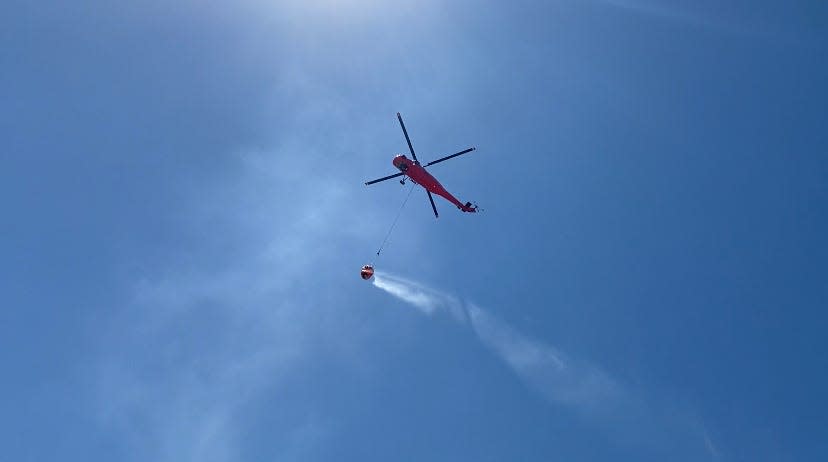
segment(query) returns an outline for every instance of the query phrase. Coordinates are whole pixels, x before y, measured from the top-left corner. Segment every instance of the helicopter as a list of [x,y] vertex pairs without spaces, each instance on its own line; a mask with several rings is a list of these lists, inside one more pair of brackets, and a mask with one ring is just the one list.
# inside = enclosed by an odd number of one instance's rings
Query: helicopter
[[432,194],[437,194],[450,202],[463,212],[474,213],[478,211],[477,205],[470,202],[463,203],[447,191],[447,190],[424,168],[456,157],[474,151],[476,147],[471,147],[451,155],[440,158],[422,165],[418,160],[401,116],[398,111],[397,117],[404,134],[412,159],[407,158],[404,154],[397,154],[391,162],[401,172],[364,183],[366,186],[402,176],[403,177],[399,182],[404,185],[407,180],[424,188],[428,195],[435,217],[439,216]]

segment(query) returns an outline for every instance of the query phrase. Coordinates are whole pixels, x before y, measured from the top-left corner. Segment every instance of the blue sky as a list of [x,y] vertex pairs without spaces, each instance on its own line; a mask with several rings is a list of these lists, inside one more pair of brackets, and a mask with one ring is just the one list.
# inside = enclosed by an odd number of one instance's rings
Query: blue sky
[[[0,440],[4,460],[236,461],[241,460],[532,460],[731,461],[824,460],[828,455],[827,245],[828,163],[828,7],[820,1],[748,1],[564,0],[545,2],[381,2],[369,0],[274,2],[248,0],[222,6],[186,2],[3,3],[0,7],[1,287],[5,296],[0,313]],[[462,214],[438,197],[436,222],[424,193],[415,189],[381,257],[374,255],[409,190],[392,181],[365,188],[363,181],[394,173],[390,158],[407,149],[394,114],[401,111],[420,159],[429,160],[475,145],[475,153],[429,168],[452,194],[481,205],[484,214]],[[371,261],[380,272],[373,284],[359,280],[359,267]]]

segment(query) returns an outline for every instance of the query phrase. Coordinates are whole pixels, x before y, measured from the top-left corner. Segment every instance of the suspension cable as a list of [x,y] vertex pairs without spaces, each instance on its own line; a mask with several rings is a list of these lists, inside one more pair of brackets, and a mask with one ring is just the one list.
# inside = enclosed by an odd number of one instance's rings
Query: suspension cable
[[413,191],[415,185],[413,183],[410,189],[397,214],[386,236],[378,250],[376,254],[379,256],[381,252],[388,240],[397,222],[400,217],[404,207],[409,199],[411,194]]

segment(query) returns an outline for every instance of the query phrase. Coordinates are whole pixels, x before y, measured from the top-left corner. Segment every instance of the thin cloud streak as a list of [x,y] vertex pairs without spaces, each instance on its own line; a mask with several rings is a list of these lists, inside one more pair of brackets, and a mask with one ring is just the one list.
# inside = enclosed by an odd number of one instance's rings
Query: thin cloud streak
[[[153,286],[142,285],[131,307],[111,323],[111,332],[105,342],[106,351],[96,366],[96,395],[101,421],[107,428],[128,435],[134,460],[199,460],[220,461],[239,460],[239,428],[244,428],[241,412],[248,403],[259,398],[264,393],[273,393],[300,361],[312,356],[313,349],[306,339],[316,337],[299,303],[281,289],[262,286],[256,282],[244,282],[243,278],[203,275],[188,281],[175,277]],[[249,275],[265,269],[249,268]],[[295,422],[299,427],[307,423]]]
[[459,301],[452,297],[413,281],[394,275],[381,272],[377,272],[373,280],[373,284],[400,299],[416,307],[429,316],[439,309],[443,309],[454,313],[458,313]]
[[[132,460],[183,461],[239,461],[245,449],[244,432],[256,418],[250,403],[280,395],[298,368],[327,354],[318,350],[332,343],[349,343],[356,329],[339,330],[350,321],[334,309],[303,292],[296,282],[311,265],[317,264],[336,243],[357,234],[358,227],[336,208],[343,188],[338,181],[308,181],[300,175],[312,169],[299,158],[286,165],[284,151],[294,151],[292,140],[273,152],[245,151],[241,156],[242,175],[202,191],[180,218],[185,227],[200,230],[212,223],[224,223],[230,236],[213,234],[198,243],[204,259],[193,262],[176,260],[162,269],[155,269],[135,282],[128,304],[114,311],[101,339],[100,356],[90,370],[92,395],[103,428],[125,440]],[[309,407],[304,415],[288,417],[277,433],[285,436],[274,450],[296,460],[303,459],[326,439],[327,417]],[[232,254],[212,253],[223,238],[240,244]],[[348,346],[330,349],[340,353],[336,360],[350,361]]]
[[585,362],[569,358],[556,348],[522,334],[475,305],[471,304],[467,308],[472,327],[480,340],[500,358],[529,386],[549,401],[571,406],[582,412],[590,411],[597,406],[623,398],[623,391],[619,385],[600,369]]
[[531,338],[517,331],[476,305],[464,303],[460,299],[399,276],[383,272],[376,272],[373,282],[375,286],[421,310],[424,314],[431,315],[440,310],[450,314],[459,322],[472,328],[479,340],[499,358],[504,361],[526,385],[537,391],[548,401],[572,406],[580,410],[588,410],[600,402],[619,398],[622,393],[619,386],[603,371],[582,361],[570,359],[555,347]]
[[472,329],[481,343],[505,363],[526,386],[536,392],[549,403],[568,407],[622,444],[640,447],[656,453],[666,447],[675,460],[721,460],[720,454],[705,431],[700,433],[698,419],[672,402],[659,402],[654,398],[645,399],[621,384],[602,369],[586,361],[573,358],[552,345],[527,336],[478,306],[414,281],[385,272],[376,272],[373,281],[374,286],[415,307],[428,316],[443,312],[449,313],[459,323]]

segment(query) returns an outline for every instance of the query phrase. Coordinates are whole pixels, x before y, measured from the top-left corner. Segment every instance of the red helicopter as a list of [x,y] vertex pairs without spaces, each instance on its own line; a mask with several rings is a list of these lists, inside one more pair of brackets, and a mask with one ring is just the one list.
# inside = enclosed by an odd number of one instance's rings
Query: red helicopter
[[473,213],[478,211],[478,207],[470,202],[464,204],[448,192],[425,168],[434,164],[474,151],[474,147],[469,148],[451,155],[435,160],[423,165],[418,161],[405,126],[399,112],[397,117],[405,136],[413,160],[409,159],[404,155],[400,154],[394,157],[392,163],[401,172],[389,176],[366,182],[365,185],[370,185],[393,178],[404,176],[400,183],[404,185],[407,178],[415,184],[422,186],[426,191],[436,218],[438,213],[431,193],[442,196],[455,205],[462,211]]

